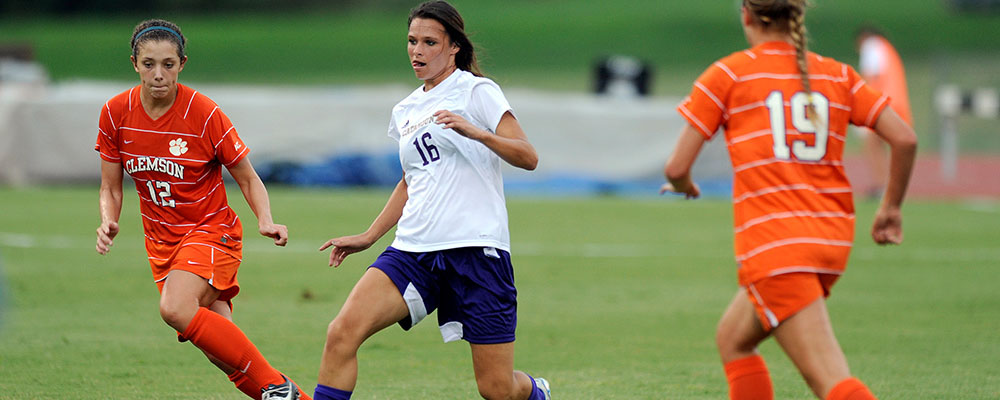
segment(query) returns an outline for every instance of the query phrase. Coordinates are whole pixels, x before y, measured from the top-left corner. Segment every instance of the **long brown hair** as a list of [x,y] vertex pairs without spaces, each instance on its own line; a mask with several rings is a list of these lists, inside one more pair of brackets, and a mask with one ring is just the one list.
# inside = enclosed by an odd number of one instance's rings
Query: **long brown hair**
[[446,1],[427,1],[412,9],[407,22],[407,27],[416,18],[435,20],[443,25],[451,42],[459,46],[459,50],[455,57],[456,66],[481,78],[483,74],[478,64],[473,43],[469,39],[464,27],[464,21],[456,9]]

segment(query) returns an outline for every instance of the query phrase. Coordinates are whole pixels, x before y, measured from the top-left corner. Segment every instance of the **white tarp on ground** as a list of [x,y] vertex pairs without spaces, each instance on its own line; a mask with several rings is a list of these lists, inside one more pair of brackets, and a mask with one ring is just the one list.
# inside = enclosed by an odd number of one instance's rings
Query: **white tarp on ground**
[[[553,177],[571,177],[611,181],[662,180],[662,168],[684,123],[674,110],[679,98],[628,99],[601,97],[580,93],[554,93],[508,88],[505,92],[519,120],[541,157],[538,169],[531,174],[511,168],[505,173],[508,180],[544,181]],[[234,122],[241,136],[252,149],[251,158],[256,165],[282,161],[306,163],[315,162],[339,154],[378,154],[395,153],[397,144],[385,134],[391,107],[413,89],[401,86],[296,88],[256,86],[228,86],[193,84],[194,88],[216,101]],[[75,181],[94,181],[99,178],[98,157],[93,148],[97,133],[98,114],[105,101],[135,84],[110,82],[68,82],[52,85],[0,83],[0,183],[12,185]],[[704,179],[723,179],[731,174],[722,140],[714,140],[706,148],[695,169],[696,177]]]

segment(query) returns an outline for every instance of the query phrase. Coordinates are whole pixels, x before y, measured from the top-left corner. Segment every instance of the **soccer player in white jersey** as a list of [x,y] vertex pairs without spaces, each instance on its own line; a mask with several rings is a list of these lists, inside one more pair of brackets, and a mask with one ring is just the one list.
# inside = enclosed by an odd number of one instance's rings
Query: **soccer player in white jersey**
[[538,158],[499,87],[480,73],[472,44],[464,31],[464,22],[456,9],[443,0],[423,3],[411,11],[408,22],[408,56],[417,78],[425,83],[394,107],[387,134],[398,141],[404,178],[398,183],[380,214],[365,233],[330,239],[319,250],[333,247],[328,264],[338,267],[347,255],[367,249],[395,225],[396,239],[371,266],[355,286],[341,310],[329,326],[315,393],[316,400],[349,399],[357,381],[359,347],[371,335],[395,323],[407,330],[436,309],[441,333],[446,342],[462,339],[470,343],[473,365],[480,395],[487,399],[549,400],[548,382],[513,369],[516,316],[516,292],[510,259],[508,223],[500,169],[502,162],[533,171]]

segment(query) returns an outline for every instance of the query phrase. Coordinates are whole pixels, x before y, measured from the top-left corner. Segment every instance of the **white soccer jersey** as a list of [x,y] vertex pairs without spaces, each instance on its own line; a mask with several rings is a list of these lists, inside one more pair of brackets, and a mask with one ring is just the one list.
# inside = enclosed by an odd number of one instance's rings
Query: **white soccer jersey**
[[861,42],[859,53],[859,72],[866,77],[877,76],[883,74],[887,63],[886,56],[888,53],[883,42],[876,37],[869,37]]
[[463,136],[434,122],[433,114],[440,110],[448,110],[461,116],[474,125],[490,132],[494,132],[502,116],[511,109],[499,86],[489,79],[477,77],[467,71],[458,70],[426,93],[422,85],[393,108],[388,134],[399,142],[399,155],[408,188],[408,198],[397,226],[393,247],[403,251],[426,252],[452,248],[482,246],[510,250],[508,223],[503,186],[500,157],[480,142]]

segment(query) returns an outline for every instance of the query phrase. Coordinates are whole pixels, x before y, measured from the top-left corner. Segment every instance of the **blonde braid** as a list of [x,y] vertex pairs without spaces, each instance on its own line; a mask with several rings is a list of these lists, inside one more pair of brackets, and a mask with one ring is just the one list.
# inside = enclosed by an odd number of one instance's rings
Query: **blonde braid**
[[814,123],[818,129],[819,119],[812,98],[811,84],[808,76],[807,43],[807,31],[805,25],[805,12],[806,2],[790,1],[797,4],[791,4],[789,20],[788,21],[789,33],[794,43],[796,51],[796,57],[803,87],[808,97],[807,115],[810,121]]

